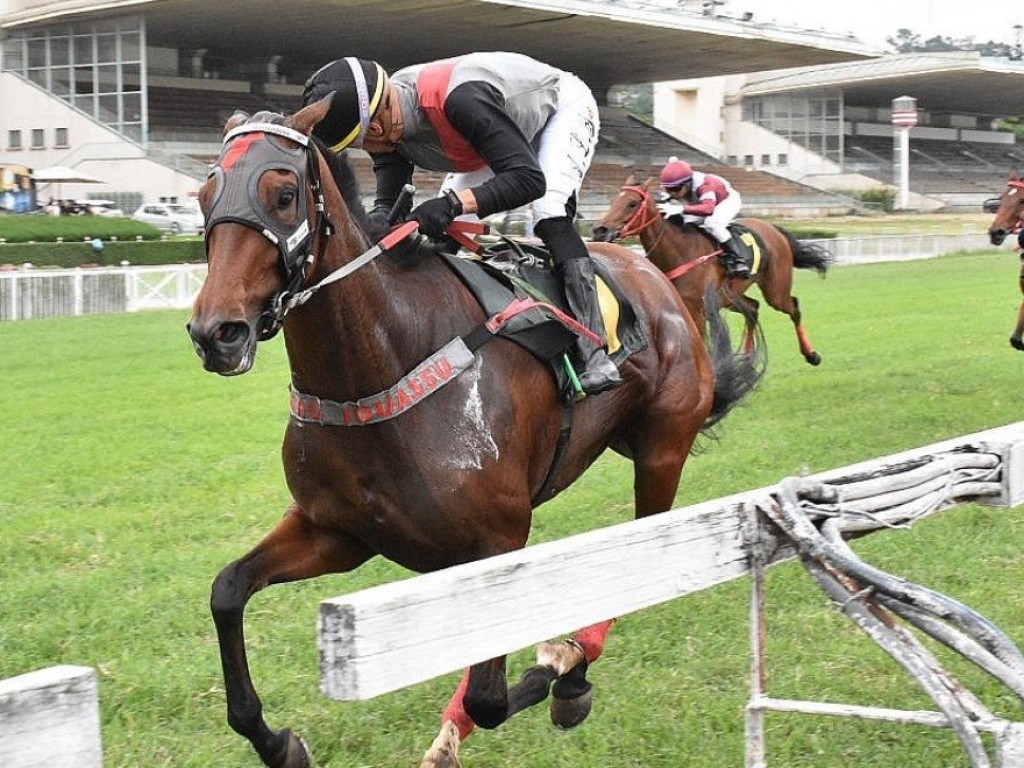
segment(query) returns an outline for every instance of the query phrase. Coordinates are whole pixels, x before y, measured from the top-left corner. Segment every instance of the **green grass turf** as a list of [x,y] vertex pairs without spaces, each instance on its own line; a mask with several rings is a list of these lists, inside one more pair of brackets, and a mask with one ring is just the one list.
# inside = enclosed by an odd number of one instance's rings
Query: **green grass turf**
[[[59,663],[91,665],[99,671],[105,768],[258,766],[258,757],[225,723],[222,683],[208,601],[209,584],[222,566],[242,554],[276,523],[287,502],[278,445],[287,416],[287,364],[280,339],[262,347],[253,373],[228,380],[203,373],[184,332],[185,312],[156,312],[0,324],[0,444],[4,445],[0,506],[0,679]],[[788,474],[823,470],[1021,420],[1019,396],[1024,357],[1006,343],[1020,299],[1011,253],[963,254],[930,261],[834,268],[825,280],[799,272],[796,286],[809,336],[824,360],[814,369],[800,358],[789,320],[761,304],[770,361],[764,384],[688,462],[678,498],[679,505],[773,484]],[[494,731],[477,733],[462,747],[465,768],[714,767],[742,765],[747,666],[747,583],[742,580],[624,618],[615,628],[602,661],[594,666],[595,708],[590,720],[572,733],[555,732],[540,707]],[[364,703],[338,704],[318,693],[315,623],[318,601],[408,574],[377,560],[356,572],[266,590],[251,602],[246,627],[254,677],[272,727],[293,727],[306,738],[321,768],[415,766],[432,737],[458,674]],[[797,564],[789,563],[769,573],[770,694],[912,708],[931,708],[896,666],[828,605]],[[1024,524],[1020,511],[970,505],[923,522],[908,532],[877,534],[854,545],[868,561],[951,594],[991,617],[1019,643],[1024,639],[1019,575]],[[954,737],[944,730],[769,713],[769,763],[788,766],[967,766]],[[533,542],[629,519],[632,485],[628,462],[608,454],[566,493],[537,511]],[[1020,704],[979,673],[953,658],[952,666],[997,712],[1020,718]],[[528,650],[511,657],[513,675],[532,662]]]

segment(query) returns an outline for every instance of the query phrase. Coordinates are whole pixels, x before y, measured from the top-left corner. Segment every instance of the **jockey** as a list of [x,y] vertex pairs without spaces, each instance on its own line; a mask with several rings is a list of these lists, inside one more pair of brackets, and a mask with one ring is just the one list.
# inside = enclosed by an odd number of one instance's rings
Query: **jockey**
[[701,217],[699,226],[717,240],[724,250],[723,259],[727,277],[750,278],[749,267],[737,250],[728,225],[738,216],[742,203],[740,195],[726,179],[717,175],[693,170],[688,163],[673,157],[662,169],[660,175],[661,186],[671,200],[682,201],[682,207],[662,208],[663,214]]
[[388,213],[416,167],[447,173],[437,197],[422,203],[410,213],[424,235],[439,240],[455,217],[472,214],[480,218],[531,203],[535,232],[549,250],[573,315],[602,341],[578,336],[578,346],[586,366],[579,380],[585,392],[596,393],[622,384],[618,369],[607,355],[591,257],[573,222],[584,176],[592,160],[600,128],[597,107],[590,89],[574,75],[517,53],[488,51],[403,68],[389,76],[376,62],[350,57],[330,62],[307,79],[303,96],[304,105],[329,98],[329,112],[313,132],[335,151],[359,146],[371,155],[377,182],[376,201],[370,216],[372,234],[382,235]]

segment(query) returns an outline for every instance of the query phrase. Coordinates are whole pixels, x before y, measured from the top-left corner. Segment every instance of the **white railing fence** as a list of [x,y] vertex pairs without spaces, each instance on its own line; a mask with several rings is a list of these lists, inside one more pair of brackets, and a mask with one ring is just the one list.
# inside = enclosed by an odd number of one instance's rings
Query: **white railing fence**
[[185,265],[56,269],[52,270],[22,269],[0,272],[0,321],[35,319],[109,313],[134,312],[150,309],[187,308],[191,305],[206,276],[206,266],[198,264]]
[[[365,700],[621,616],[752,574],[751,625],[752,672],[747,717],[747,768],[767,766],[764,718],[767,711],[843,716],[950,727],[957,733],[973,768],[1024,768],[1024,724],[997,717],[947,672],[888,614],[895,614],[989,672],[1024,700],[1024,658],[1010,640],[979,614],[935,592],[891,576],[859,561],[842,539],[898,527],[968,501],[1010,507],[1024,502],[1024,422],[843,468],[589,532],[324,601],[318,619],[322,692],[333,700]],[[832,602],[883,647],[934,700],[939,711],[909,711],[774,698],[767,694],[763,584],[765,567],[798,556]],[[994,733],[996,756],[991,760],[979,732]]]
[[[17,320],[190,307],[205,278],[206,266],[201,264],[163,266],[136,266],[55,270],[21,269],[0,272],[0,321]],[[953,235],[924,234],[914,235],[888,235],[812,240],[825,246],[835,255],[837,264],[856,264],[929,258],[956,252],[992,249],[984,232]]]

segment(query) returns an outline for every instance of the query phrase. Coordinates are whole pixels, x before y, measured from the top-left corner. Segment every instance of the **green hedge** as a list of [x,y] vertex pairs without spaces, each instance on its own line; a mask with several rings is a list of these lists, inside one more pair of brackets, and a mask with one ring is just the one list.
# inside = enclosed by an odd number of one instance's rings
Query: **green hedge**
[[113,239],[122,240],[159,240],[163,234],[157,227],[125,217],[82,216],[10,215],[0,216],[0,240],[9,243],[41,242],[76,241],[97,238],[105,241]]
[[0,264],[15,264],[30,263],[40,268],[59,267],[65,268],[91,264],[114,266],[126,261],[134,265],[159,265],[201,261],[205,259],[204,244],[201,238],[196,237],[184,238],[179,236],[173,239],[141,241],[108,241],[102,243],[102,250],[96,251],[89,242],[64,242],[0,244]]

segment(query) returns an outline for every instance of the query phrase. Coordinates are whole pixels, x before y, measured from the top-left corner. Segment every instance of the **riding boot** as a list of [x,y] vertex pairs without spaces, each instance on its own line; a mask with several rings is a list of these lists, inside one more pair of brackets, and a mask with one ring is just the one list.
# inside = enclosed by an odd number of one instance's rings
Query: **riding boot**
[[733,277],[745,279],[749,278],[751,274],[750,269],[745,260],[740,254],[737,248],[735,238],[731,237],[727,240],[721,241],[720,244],[723,249],[723,260],[726,277]]
[[597,297],[593,264],[582,240],[573,228],[571,221],[567,216],[542,220],[536,224],[535,231],[548,248],[554,261],[556,272],[560,278],[570,311],[577,320],[601,339],[600,343],[582,335],[577,335],[577,346],[585,366],[580,378],[580,385],[586,394],[595,394],[619,386],[623,381],[616,365],[612,362],[605,349],[603,322]]

